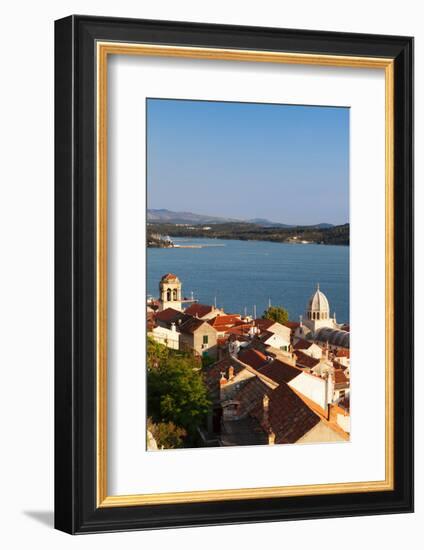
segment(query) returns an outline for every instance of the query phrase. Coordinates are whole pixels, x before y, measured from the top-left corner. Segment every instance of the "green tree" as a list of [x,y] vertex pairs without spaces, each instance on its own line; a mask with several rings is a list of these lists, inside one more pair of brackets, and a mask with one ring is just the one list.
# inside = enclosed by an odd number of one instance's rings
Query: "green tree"
[[168,449],[180,448],[183,447],[184,439],[187,434],[186,430],[177,426],[172,422],[163,423],[165,422],[154,423],[151,418],[148,418],[147,424],[147,428],[151,433],[157,444],[159,449],[163,448]]
[[167,358],[169,354],[169,351],[167,347],[155,341],[152,337],[147,337],[147,356],[148,368],[155,368],[159,366],[161,362]]
[[193,436],[198,428],[204,421],[210,405],[207,388],[204,383],[199,365],[195,358],[190,354],[173,351],[159,344],[152,348],[148,349],[147,397],[148,414],[154,423],[165,423],[172,422],[177,426],[186,430],[189,436]]
[[288,321],[289,317],[289,313],[286,309],[280,306],[271,306],[266,310],[265,310],[262,316],[263,319],[268,319],[273,320],[282,324]]

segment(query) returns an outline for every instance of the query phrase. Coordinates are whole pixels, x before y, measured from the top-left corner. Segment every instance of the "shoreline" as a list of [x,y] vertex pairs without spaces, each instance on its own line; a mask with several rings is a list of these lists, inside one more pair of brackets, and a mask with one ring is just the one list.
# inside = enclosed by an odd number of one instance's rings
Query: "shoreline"
[[[173,238],[181,238],[189,241],[194,239],[223,240],[245,242],[262,242],[278,244],[295,245],[301,245],[305,246],[310,245],[328,246],[335,247],[333,246],[349,247],[351,244],[333,243],[327,243],[310,241],[306,242],[298,241],[279,241],[268,239],[239,239],[231,237],[193,237],[192,239],[185,237],[178,237]],[[225,244],[204,244],[182,245],[177,245],[173,246],[151,246],[147,245],[146,248],[171,249],[181,248],[184,249],[196,249],[212,247],[225,247]]]

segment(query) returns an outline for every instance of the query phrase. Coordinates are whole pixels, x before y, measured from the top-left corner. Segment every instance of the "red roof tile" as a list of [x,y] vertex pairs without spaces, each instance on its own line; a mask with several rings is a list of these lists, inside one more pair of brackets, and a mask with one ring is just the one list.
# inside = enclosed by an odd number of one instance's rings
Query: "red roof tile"
[[269,394],[268,419],[265,412],[262,401],[258,403],[250,414],[259,421],[265,431],[271,429],[275,435],[275,443],[294,443],[307,433],[320,422],[320,418],[307,405],[287,384],[283,383]]
[[197,330],[203,325],[206,324],[210,329],[215,330],[215,329],[206,323],[206,321],[194,317],[190,317],[178,326],[178,329],[181,333],[192,334]]
[[255,349],[248,349],[240,352],[238,356],[239,360],[255,369],[257,369],[265,364],[267,361],[266,355]]
[[227,357],[203,369],[203,377],[211,395],[214,400],[219,400],[219,381],[221,377],[221,373],[224,372],[227,377],[228,375],[228,370],[231,365],[234,369],[234,375],[236,375],[244,369],[244,367],[230,357]]
[[300,350],[296,350],[296,354],[297,358],[296,361],[296,365],[303,368],[312,368],[319,364],[320,360],[311,357]]
[[300,325],[300,323],[299,322],[287,321],[283,323],[281,323],[285,326],[293,330],[297,329]]
[[334,372],[334,381],[336,386],[348,386],[349,384],[349,380],[346,376],[343,370],[335,369]]
[[301,369],[283,362],[275,358],[273,361],[266,364],[258,369],[258,372],[269,378],[279,384],[283,383],[287,383],[297,376],[302,372]]
[[185,313],[189,315],[196,316],[200,318],[208,314],[213,311],[213,306],[196,303],[194,303],[185,310]]
[[172,322],[180,316],[183,314],[179,311],[172,308],[168,308],[164,310],[156,313],[155,314],[155,319],[165,322]]
[[166,273],[168,274],[163,275],[161,279],[161,281],[165,282],[166,281],[178,280],[178,276],[172,273]]
[[262,401],[265,394],[269,395],[274,391],[257,376],[253,376],[244,382],[241,388],[231,399],[239,402],[237,413],[237,416],[242,417],[244,416],[254,409],[259,403],[262,404]]
[[309,349],[313,344],[313,342],[308,341],[304,339],[299,339],[293,347],[297,350]]
[[249,331],[252,326],[251,324],[246,324],[242,323],[244,324],[237,325],[233,327],[229,328],[225,331],[227,334],[242,335],[246,335],[250,332]]
[[266,330],[276,323],[275,322],[274,320],[258,318],[254,320],[255,327],[256,326],[261,330]]
[[218,315],[212,319],[208,320],[209,324],[210,324],[218,330],[223,330],[226,328],[231,328],[236,325],[242,323],[240,315],[232,314],[230,315]]

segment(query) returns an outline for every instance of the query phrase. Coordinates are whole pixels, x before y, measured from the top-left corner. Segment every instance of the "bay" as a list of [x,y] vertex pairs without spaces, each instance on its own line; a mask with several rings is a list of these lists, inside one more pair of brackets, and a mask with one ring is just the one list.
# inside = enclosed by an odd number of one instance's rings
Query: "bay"
[[158,297],[158,287],[161,276],[170,272],[175,274],[181,279],[183,296],[189,297],[192,291],[200,303],[213,304],[216,297],[217,306],[223,307],[226,313],[244,313],[246,307],[247,314],[252,314],[256,305],[257,317],[261,316],[271,299],[272,305],[281,305],[287,309],[291,320],[298,321],[300,315],[304,315],[308,301],[319,283],[320,289],[328,298],[332,314],[336,313],[338,322],[349,322],[349,247],[311,244],[291,244],[260,241],[250,241],[207,239],[194,239],[173,238],[174,244],[201,246],[201,248],[147,248],[147,291],[150,296]]

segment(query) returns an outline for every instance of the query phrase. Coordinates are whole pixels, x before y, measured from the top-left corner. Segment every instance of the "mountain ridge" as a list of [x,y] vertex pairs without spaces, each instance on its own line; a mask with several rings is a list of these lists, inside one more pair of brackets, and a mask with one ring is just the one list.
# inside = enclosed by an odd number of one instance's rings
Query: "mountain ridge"
[[240,219],[212,216],[185,211],[180,212],[166,209],[147,209],[147,221],[151,223],[191,224],[193,225],[206,224],[239,223],[245,223],[254,224],[263,227],[278,227],[283,228],[306,227],[311,227],[323,229],[334,227],[334,224],[325,223],[311,224],[307,225],[301,224],[287,224],[272,221],[262,218],[244,219]]

